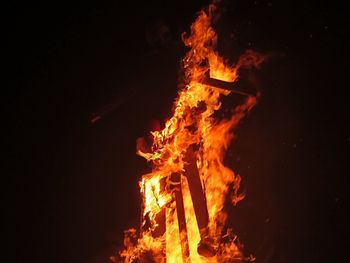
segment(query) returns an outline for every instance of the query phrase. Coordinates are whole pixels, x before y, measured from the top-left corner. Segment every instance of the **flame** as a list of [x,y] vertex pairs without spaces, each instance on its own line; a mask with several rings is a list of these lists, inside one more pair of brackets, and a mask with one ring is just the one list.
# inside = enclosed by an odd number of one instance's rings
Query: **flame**
[[[173,115],[166,121],[165,126],[161,131],[151,131],[152,143],[149,150],[139,146],[136,153],[152,164],[152,172],[143,176],[140,183],[141,195],[143,199],[142,216],[142,228],[139,238],[134,228],[125,232],[124,250],[120,252],[121,262],[133,262],[136,258],[141,262],[194,262],[239,262],[243,260],[242,249],[231,229],[223,233],[226,220],[228,215],[224,210],[224,205],[229,195],[233,206],[245,197],[238,192],[241,180],[240,176],[224,164],[225,153],[234,137],[233,130],[240,121],[256,104],[256,96],[250,96],[240,105],[235,108],[231,117],[226,119],[218,120],[214,118],[214,113],[221,108],[221,100],[223,96],[228,96],[232,91],[216,88],[205,84],[204,80],[209,70],[211,78],[232,82],[236,81],[240,67],[259,66],[263,59],[251,50],[242,55],[234,66],[228,66],[215,50],[217,41],[216,33],[211,25],[212,15],[217,6],[211,4],[207,12],[201,11],[191,27],[191,32],[189,36],[183,35],[183,42],[190,49],[182,60],[184,75],[184,87],[179,92],[174,104]],[[211,238],[217,255],[210,257],[202,257],[197,251],[197,247],[202,237],[198,225],[188,180],[184,174],[189,161],[187,155],[193,145],[197,147],[193,152],[196,162],[201,186],[204,190],[208,214],[207,236]],[[179,207],[176,207],[176,191],[182,195],[186,227],[179,228]],[[165,218],[165,231],[156,237],[153,232],[160,226],[157,217],[163,210]],[[180,180],[176,182],[171,180],[171,174],[180,174]]]

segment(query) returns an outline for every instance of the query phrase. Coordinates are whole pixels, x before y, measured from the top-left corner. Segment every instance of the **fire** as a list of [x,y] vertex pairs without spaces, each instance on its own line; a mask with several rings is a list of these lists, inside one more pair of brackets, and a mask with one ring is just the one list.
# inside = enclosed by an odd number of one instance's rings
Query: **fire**
[[243,103],[237,106],[230,118],[218,120],[213,116],[221,107],[221,98],[235,92],[207,84],[208,74],[210,78],[232,83],[236,81],[241,67],[258,67],[263,61],[262,57],[251,51],[245,52],[234,66],[228,66],[215,50],[217,41],[217,36],[211,24],[212,15],[217,6],[211,4],[207,11],[201,11],[191,27],[190,36],[183,35],[183,42],[190,49],[182,61],[184,73],[184,88],[180,89],[174,103],[173,114],[166,122],[163,130],[151,132],[152,142],[150,146],[143,140],[138,140],[137,153],[152,164],[152,172],[141,177],[140,188],[142,199],[142,224],[139,236],[135,229],[125,231],[124,248],[119,254],[122,262],[194,262],[241,262],[244,258],[242,249],[231,229],[224,229],[228,215],[224,210],[224,203],[229,199],[233,206],[245,197],[239,193],[241,177],[223,163],[225,153],[234,137],[233,130],[243,117],[253,108],[257,101],[257,96],[247,96]]

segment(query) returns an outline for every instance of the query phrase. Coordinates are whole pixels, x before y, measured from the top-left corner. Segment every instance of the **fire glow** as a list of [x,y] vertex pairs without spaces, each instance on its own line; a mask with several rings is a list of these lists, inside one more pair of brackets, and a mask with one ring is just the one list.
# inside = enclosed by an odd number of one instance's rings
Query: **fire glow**
[[166,122],[163,130],[150,132],[151,143],[144,139],[137,142],[137,154],[145,158],[152,166],[152,171],[148,174],[143,175],[139,184],[142,200],[141,223],[140,232],[133,229],[125,231],[124,248],[116,257],[110,257],[115,262],[213,262],[240,262],[254,259],[244,257],[242,249],[233,230],[224,227],[229,215],[223,210],[227,202],[234,206],[245,197],[239,191],[241,177],[224,164],[225,153],[234,137],[233,130],[242,119],[255,106],[258,95],[240,94],[244,99],[242,103],[235,106],[228,118],[218,119],[213,116],[222,106],[221,99],[225,96],[239,92],[221,87],[216,87],[212,83],[220,82],[228,84],[236,84],[240,68],[260,67],[263,57],[252,51],[246,51],[233,66],[226,65],[224,60],[216,51],[217,36],[211,24],[213,14],[216,10],[216,6],[211,4],[206,11],[201,11],[191,27],[190,36],[183,36],[183,42],[190,49],[183,59],[184,87],[180,89],[174,103],[173,114]]

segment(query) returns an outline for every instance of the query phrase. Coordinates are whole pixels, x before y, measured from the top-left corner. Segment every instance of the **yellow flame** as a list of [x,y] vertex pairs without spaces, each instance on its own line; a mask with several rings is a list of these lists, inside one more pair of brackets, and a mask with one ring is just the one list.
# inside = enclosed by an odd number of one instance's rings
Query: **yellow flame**
[[[227,215],[223,209],[230,187],[233,192],[232,203],[235,204],[244,197],[238,193],[241,177],[223,163],[225,152],[234,137],[232,130],[245,115],[256,103],[256,97],[248,97],[244,103],[236,107],[231,118],[218,121],[213,116],[214,112],[220,109],[222,96],[228,96],[231,91],[215,88],[202,83],[209,70],[210,77],[234,83],[238,76],[238,71],[241,66],[258,65],[262,60],[253,52],[248,52],[241,56],[236,65],[228,66],[215,50],[217,40],[217,36],[211,25],[212,15],[215,6],[210,4],[208,12],[201,11],[191,27],[191,33],[188,37],[183,36],[184,44],[190,48],[183,60],[184,79],[185,87],[179,92],[174,104],[173,115],[166,122],[163,130],[150,132],[153,138],[151,151],[147,152],[138,149],[137,154],[152,162],[154,167],[152,172],[143,176],[140,185],[144,205],[143,216],[148,216],[154,226],[158,226],[154,219],[162,209],[166,209],[166,230],[163,236],[154,238],[150,230],[142,232],[140,237],[132,245],[128,238],[121,255],[125,262],[131,262],[132,258],[141,257],[142,251],[151,251],[154,262],[182,262],[181,235],[187,235],[190,257],[183,262],[229,262],[242,259],[242,251],[234,241],[224,244],[219,242]],[[185,164],[184,155],[191,144],[201,145],[197,155],[197,165],[206,196],[209,218],[209,232],[220,252],[216,256],[208,258],[200,256],[197,252],[197,245],[201,239],[186,177],[181,176],[182,193],[186,219],[187,233],[179,233],[174,191],[167,189],[161,189],[160,181],[174,173],[183,173]]]

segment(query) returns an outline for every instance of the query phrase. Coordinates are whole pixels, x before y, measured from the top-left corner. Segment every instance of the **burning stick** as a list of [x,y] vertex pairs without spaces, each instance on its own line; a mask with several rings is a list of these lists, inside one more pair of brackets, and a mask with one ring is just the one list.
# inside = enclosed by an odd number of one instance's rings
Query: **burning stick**
[[196,157],[197,153],[195,150],[196,145],[191,145],[187,150],[185,157],[186,164],[184,168],[184,174],[187,179],[194,210],[197,223],[200,235],[200,241],[198,245],[197,250],[199,254],[205,257],[213,257],[216,253],[215,249],[213,246],[213,240],[210,236],[208,227],[209,221],[208,209],[207,206],[205,193],[202,185],[198,169],[196,165],[197,161]]
[[244,91],[240,90],[244,84],[242,86],[242,83],[244,82],[240,81],[229,82],[218,79],[212,78],[210,77],[210,73],[208,70],[205,75],[205,77],[202,83],[209,86],[216,88],[230,91],[232,93],[240,95],[249,97],[250,96],[255,96],[257,95],[250,94]]
[[190,263],[189,260],[190,254],[188,241],[187,230],[186,220],[185,215],[185,211],[183,197],[181,182],[181,174],[177,173],[175,173],[171,175],[170,179],[173,185],[176,185],[175,191],[174,196],[175,194],[176,210],[179,229],[181,246],[182,256],[183,261],[186,262]]

